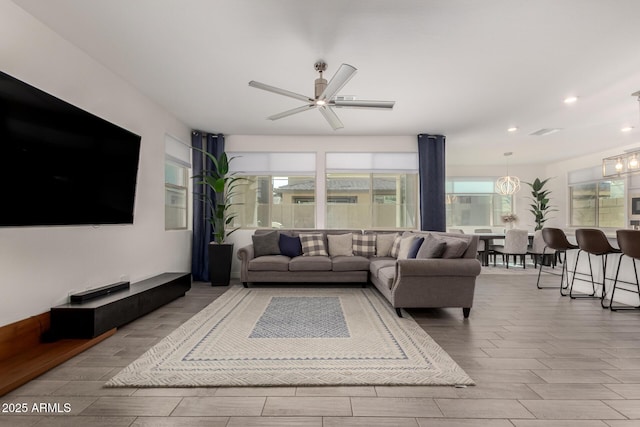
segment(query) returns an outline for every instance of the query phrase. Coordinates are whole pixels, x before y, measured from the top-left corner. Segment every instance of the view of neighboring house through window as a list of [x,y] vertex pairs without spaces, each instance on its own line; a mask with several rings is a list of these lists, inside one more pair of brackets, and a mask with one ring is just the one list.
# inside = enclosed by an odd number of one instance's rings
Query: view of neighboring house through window
[[417,152],[398,153],[380,152],[362,153],[336,152],[326,154],[326,228],[367,229],[414,229],[419,227],[418,204],[418,189]]
[[189,189],[188,174],[191,166],[190,161],[190,148],[185,144],[170,135],[165,135],[165,230],[180,230],[187,229],[188,225],[188,197]]
[[263,152],[234,152],[229,155],[235,158],[230,164],[231,170],[244,179],[238,183],[232,202],[239,204],[233,208],[236,215],[234,226],[249,228],[315,228],[315,204],[316,196],[315,179],[315,153]]
[[446,180],[446,219],[447,227],[471,226],[478,227],[485,227],[502,226],[501,215],[514,212],[513,197],[501,195],[495,192],[495,179],[480,178],[452,177]]
[[240,203],[234,208],[237,215],[235,226],[254,228],[315,228],[315,176],[274,176],[266,175],[260,176],[244,175],[242,181],[237,187],[236,195],[233,199],[233,203]]
[[356,173],[340,174],[327,174],[326,185],[327,192],[326,201],[327,214],[326,219],[328,228],[354,228],[358,229],[379,228],[417,228],[417,174],[360,174]]

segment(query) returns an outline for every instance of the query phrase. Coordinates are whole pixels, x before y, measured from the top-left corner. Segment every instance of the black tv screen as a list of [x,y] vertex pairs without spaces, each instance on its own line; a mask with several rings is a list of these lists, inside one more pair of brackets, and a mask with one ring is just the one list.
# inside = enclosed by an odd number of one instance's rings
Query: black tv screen
[[0,181],[2,188],[0,192],[0,226],[128,224],[133,223],[134,206],[141,137],[57,98],[0,71]]

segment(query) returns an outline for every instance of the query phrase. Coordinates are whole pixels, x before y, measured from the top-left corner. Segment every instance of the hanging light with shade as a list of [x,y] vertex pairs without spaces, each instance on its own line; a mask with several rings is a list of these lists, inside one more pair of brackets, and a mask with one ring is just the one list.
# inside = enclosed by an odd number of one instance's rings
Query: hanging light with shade
[[510,152],[505,152],[504,155],[507,159],[507,166],[506,175],[497,179],[496,184],[496,190],[499,194],[504,195],[511,195],[519,191],[520,187],[520,180],[518,177],[509,175],[509,169],[508,158],[514,153]]

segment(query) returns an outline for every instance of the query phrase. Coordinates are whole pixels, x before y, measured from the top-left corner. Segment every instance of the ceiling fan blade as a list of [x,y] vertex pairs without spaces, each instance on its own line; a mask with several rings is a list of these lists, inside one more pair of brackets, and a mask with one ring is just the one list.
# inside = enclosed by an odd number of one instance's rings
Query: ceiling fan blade
[[348,107],[359,108],[382,109],[391,109],[394,107],[395,101],[383,101],[361,100],[335,100],[330,103],[331,105],[335,105],[335,107]]
[[266,118],[270,120],[275,120],[283,118],[291,115],[309,110],[310,110],[316,107],[315,105],[311,104],[310,105],[306,105],[282,112],[268,117]]
[[324,117],[329,123],[333,129],[334,130],[340,129],[344,127],[343,123],[340,120],[333,110],[327,107],[320,107],[319,109],[322,114]]
[[279,88],[254,81],[250,81],[249,86],[267,91],[286,96],[300,100],[306,102],[313,102],[313,99],[306,96]]
[[318,99],[330,99],[334,97],[345,85],[353,76],[357,70],[356,68],[348,64],[342,64],[338,70],[329,82],[323,92]]

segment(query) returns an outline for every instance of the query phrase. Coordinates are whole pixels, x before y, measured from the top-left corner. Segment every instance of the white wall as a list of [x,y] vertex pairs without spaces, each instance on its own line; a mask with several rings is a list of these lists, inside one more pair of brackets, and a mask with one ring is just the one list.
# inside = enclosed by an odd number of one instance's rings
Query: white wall
[[[186,142],[190,142],[190,131],[187,127],[86,54],[69,43],[11,2],[0,2],[0,64],[2,71],[90,112],[142,136],[141,151],[133,225],[103,226],[0,228],[0,326],[47,311],[54,305],[65,302],[70,292],[105,285],[125,278],[133,282],[167,271],[190,271],[191,231],[164,231],[164,134],[169,133]],[[0,208],[10,209],[10,203]]]

